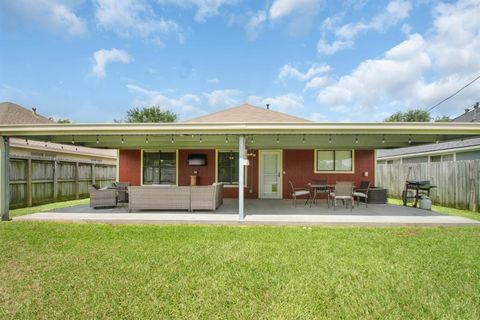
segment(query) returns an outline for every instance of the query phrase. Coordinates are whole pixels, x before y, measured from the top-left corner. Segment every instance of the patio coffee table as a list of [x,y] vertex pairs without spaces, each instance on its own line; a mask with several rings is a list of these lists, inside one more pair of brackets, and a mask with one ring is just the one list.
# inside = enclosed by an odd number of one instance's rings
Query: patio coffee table
[[326,199],[328,202],[328,197],[329,193],[333,191],[335,189],[335,185],[326,184],[322,184],[308,183],[307,186],[311,188],[314,192],[311,202],[314,203],[316,202],[317,190],[327,190],[327,199]]

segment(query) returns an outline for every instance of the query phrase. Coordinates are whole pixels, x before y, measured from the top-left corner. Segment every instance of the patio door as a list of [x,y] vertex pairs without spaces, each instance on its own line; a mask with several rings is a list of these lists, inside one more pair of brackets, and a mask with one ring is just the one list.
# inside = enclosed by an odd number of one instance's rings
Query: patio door
[[270,199],[282,199],[282,150],[259,150],[259,189],[260,191],[259,198]]

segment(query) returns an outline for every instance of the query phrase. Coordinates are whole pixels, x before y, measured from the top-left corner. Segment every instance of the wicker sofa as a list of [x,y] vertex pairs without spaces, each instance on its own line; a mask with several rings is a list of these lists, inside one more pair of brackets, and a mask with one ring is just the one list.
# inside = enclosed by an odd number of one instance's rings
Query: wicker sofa
[[215,211],[223,202],[223,183],[217,183],[210,186],[164,186],[160,185],[156,186],[129,186],[129,211],[136,210],[186,210],[190,211],[195,210],[211,210]]
[[94,185],[89,185],[88,190],[90,198],[90,208],[109,207],[115,207],[118,201],[117,196],[117,190],[112,188],[101,188],[101,189]]

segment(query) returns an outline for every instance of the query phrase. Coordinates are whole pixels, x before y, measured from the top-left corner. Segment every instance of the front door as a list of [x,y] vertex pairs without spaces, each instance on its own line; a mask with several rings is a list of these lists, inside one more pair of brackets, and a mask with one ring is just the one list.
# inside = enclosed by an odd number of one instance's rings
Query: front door
[[282,199],[282,150],[272,150],[266,151],[260,150],[259,153],[260,160],[259,167],[260,198],[271,199]]

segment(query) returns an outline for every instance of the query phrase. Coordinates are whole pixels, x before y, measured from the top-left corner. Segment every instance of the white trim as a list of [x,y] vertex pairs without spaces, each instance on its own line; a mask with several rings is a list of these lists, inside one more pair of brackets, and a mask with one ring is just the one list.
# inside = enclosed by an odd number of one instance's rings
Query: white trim
[[116,181],[120,182],[120,151],[119,149],[115,150],[117,151],[116,166]]
[[[258,163],[258,199],[283,199],[283,177],[284,179],[283,172],[283,149],[265,149],[263,150],[258,150],[258,158],[259,156]],[[278,198],[267,198],[263,197],[263,160],[263,154],[270,152],[277,152],[279,155],[278,163],[279,165],[279,171],[280,175],[278,181],[279,186],[278,187]]]
[[141,149],[141,157],[140,162],[141,160],[140,173],[140,185],[144,187],[143,178],[143,157],[144,151],[149,152],[175,152],[176,170],[176,175],[175,179],[176,179],[174,186],[178,186],[178,172],[179,160],[178,162],[179,156],[179,150],[177,149],[167,148],[165,149]]

